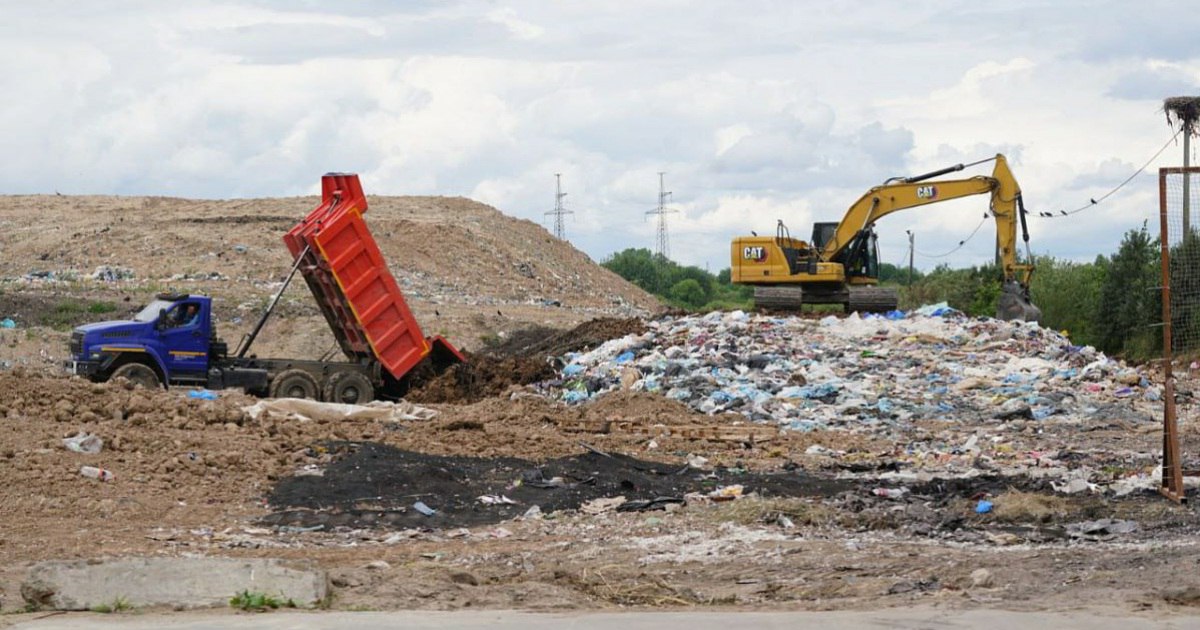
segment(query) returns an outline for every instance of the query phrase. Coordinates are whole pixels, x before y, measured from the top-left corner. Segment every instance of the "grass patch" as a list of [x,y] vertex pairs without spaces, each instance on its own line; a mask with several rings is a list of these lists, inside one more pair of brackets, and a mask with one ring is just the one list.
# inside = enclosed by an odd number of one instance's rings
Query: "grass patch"
[[75,299],[66,299],[55,304],[53,308],[41,314],[39,318],[41,324],[60,330],[66,330],[88,321],[94,321],[94,316],[118,311],[118,306],[111,302]]
[[92,301],[87,304],[86,309],[88,313],[95,314],[102,314],[114,312],[117,310],[117,305],[109,302]]
[[109,603],[92,606],[89,610],[96,613],[115,613],[133,610],[133,605],[125,598],[119,596]]
[[774,523],[782,516],[788,518],[797,526],[812,525],[828,522],[833,514],[827,507],[799,498],[765,498],[754,496],[750,496],[719,505],[712,510],[711,517],[716,522],[732,522],[743,525]]
[[263,612],[280,608],[297,608],[295,602],[290,599],[285,600],[261,592],[244,590],[230,599],[230,606],[237,609],[248,612]]
[[1052,495],[1024,492],[1011,489],[995,497],[992,501],[994,508],[993,513],[997,519],[1013,522],[1034,522],[1045,523],[1055,519],[1065,517],[1069,510],[1069,503],[1065,498]]

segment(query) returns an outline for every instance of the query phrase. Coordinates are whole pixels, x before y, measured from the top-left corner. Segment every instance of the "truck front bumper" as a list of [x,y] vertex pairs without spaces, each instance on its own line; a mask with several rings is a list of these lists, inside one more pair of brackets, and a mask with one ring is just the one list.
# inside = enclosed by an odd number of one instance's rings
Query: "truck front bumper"
[[68,373],[90,378],[100,371],[100,361],[84,361],[68,360],[64,362],[64,368]]

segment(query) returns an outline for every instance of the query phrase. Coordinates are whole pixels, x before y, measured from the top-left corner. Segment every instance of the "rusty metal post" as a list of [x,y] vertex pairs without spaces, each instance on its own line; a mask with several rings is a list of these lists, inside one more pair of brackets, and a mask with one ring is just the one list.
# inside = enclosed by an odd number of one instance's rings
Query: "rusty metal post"
[[[1174,390],[1171,303],[1170,245],[1167,201],[1166,178],[1168,174],[1179,169],[1164,168],[1159,171],[1161,265],[1162,290],[1161,295],[1163,327],[1163,361],[1164,395],[1162,474],[1159,491],[1167,498],[1178,503],[1185,502]],[[1188,177],[1188,172],[1183,170],[1184,177]]]

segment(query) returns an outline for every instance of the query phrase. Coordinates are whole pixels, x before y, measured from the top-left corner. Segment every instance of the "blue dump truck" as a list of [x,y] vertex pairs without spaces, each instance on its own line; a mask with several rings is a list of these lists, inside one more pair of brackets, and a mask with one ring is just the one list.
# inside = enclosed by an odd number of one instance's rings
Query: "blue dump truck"
[[[293,257],[293,265],[283,286],[233,353],[217,334],[211,297],[189,294],[160,294],[130,320],[94,323],[75,328],[70,339],[70,358],[64,366],[71,373],[99,382],[121,377],[150,388],[178,385],[217,389],[237,387],[255,395],[311,399],[354,404],[378,398],[397,398],[405,392],[416,367],[425,364],[438,371],[465,359],[457,349],[440,336],[424,337],[363,219],[368,204],[356,174],[326,174],[322,180],[322,203],[285,235],[284,241]],[[336,361],[256,357],[248,352],[296,272],[301,272],[346,358]]]

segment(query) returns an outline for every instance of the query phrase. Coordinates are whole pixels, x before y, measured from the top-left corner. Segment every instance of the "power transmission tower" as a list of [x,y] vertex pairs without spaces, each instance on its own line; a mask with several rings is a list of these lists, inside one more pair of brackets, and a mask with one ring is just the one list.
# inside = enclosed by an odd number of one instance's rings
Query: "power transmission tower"
[[554,215],[554,236],[560,240],[566,240],[563,216],[567,214],[573,214],[573,211],[566,210],[564,206],[563,201],[567,194],[562,192],[561,183],[561,174],[556,173],[556,186],[555,205],[554,210],[544,213],[547,215]]
[[671,193],[665,190],[664,181],[664,172],[659,172],[660,182],[659,202],[658,206],[655,210],[647,211],[646,215],[657,215],[658,219],[657,232],[656,257],[665,260],[669,258],[669,243],[666,219],[666,214],[678,212],[677,210],[666,208],[666,202]]

